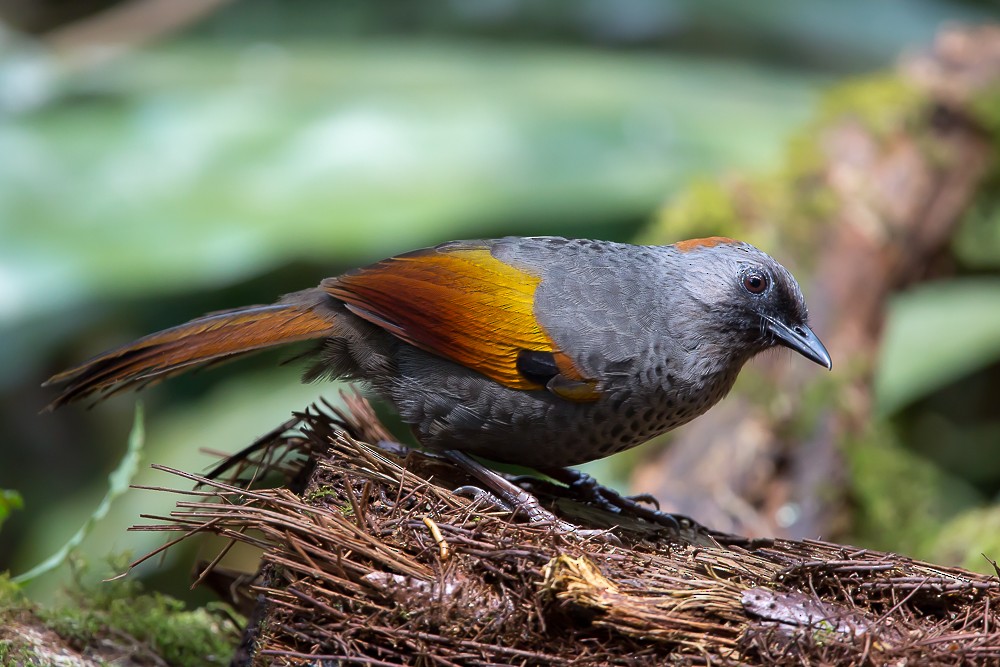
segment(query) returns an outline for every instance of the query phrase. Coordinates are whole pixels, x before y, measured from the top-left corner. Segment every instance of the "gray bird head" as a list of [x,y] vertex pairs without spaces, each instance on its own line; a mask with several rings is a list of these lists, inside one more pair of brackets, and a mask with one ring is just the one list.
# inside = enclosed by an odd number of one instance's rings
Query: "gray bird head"
[[777,345],[788,347],[825,368],[832,369],[832,360],[824,345],[808,326],[807,308],[799,286],[788,270],[767,254],[747,243],[717,237],[677,243],[672,247],[685,265],[684,287],[691,299],[700,305],[706,317],[714,323],[710,330],[720,337],[718,344],[738,348],[733,351],[747,358]]

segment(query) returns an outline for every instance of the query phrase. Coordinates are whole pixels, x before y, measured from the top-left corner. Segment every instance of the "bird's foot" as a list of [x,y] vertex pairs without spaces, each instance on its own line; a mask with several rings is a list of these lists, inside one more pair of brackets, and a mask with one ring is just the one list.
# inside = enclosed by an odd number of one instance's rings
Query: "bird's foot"
[[581,528],[560,518],[542,506],[534,495],[517,486],[507,479],[464,453],[452,450],[444,452],[444,456],[485,485],[488,490],[473,486],[463,486],[455,491],[478,500],[484,500],[515,515],[522,514],[530,524],[540,526],[551,526],[564,533],[570,533],[582,537],[600,537],[616,543],[618,539],[609,530],[593,530]]
[[543,469],[545,474],[566,485],[583,499],[606,511],[617,514],[628,513],[663,527],[674,532],[680,532],[682,522],[690,525],[695,523],[685,516],[671,514],[660,510],[659,502],[649,494],[641,494],[634,496],[623,496],[612,489],[600,484],[591,475],[569,468]]

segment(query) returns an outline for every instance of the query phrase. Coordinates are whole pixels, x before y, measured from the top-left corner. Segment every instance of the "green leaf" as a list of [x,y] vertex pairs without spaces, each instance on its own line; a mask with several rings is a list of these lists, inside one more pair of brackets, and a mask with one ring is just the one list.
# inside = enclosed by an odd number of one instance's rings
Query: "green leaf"
[[8,516],[12,512],[23,508],[23,499],[17,491],[4,489],[0,489],[0,528]]
[[890,413],[964,376],[1000,359],[1000,284],[1000,280],[969,278],[929,284],[897,297],[891,305],[875,385],[879,411],[884,414]]
[[103,499],[90,516],[71,538],[55,553],[27,572],[12,578],[15,583],[22,584],[32,581],[40,576],[57,568],[65,562],[72,551],[80,545],[99,521],[107,515],[114,500],[126,492],[137,471],[145,440],[142,403],[136,403],[133,426],[129,436],[127,449],[119,464],[109,476],[108,489]]
[[[181,470],[203,473],[218,464],[218,451],[236,451],[288,418],[292,411],[304,409],[322,394],[335,404],[339,402],[336,383],[304,384],[298,382],[299,371],[286,365],[245,372],[218,385],[198,400],[146,415],[144,459]],[[140,522],[140,515],[166,515],[173,510],[177,496],[131,487],[125,497],[118,500],[77,551],[85,560],[96,561],[104,557],[111,543],[116,551],[143,555],[162,544],[162,533],[127,530]],[[32,562],[60,546],[53,536],[63,526],[62,533],[67,534],[86,519],[79,508],[93,506],[101,495],[86,487],[75,494],[59,498],[59,502],[41,511],[28,528],[22,558]],[[183,481],[143,465],[131,481],[133,485],[185,488]],[[51,590],[53,576],[33,584],[33,595],[42,596],[42,590]],[[135,398],[125,395],[108,399],[124,407]],[[181,550],[172,550],[166,554],[167,563],[183,556]],[[161,566],[150,562],[140,568],[145,572]],[[113,412],[117,409],[104,404],[100,409]]]

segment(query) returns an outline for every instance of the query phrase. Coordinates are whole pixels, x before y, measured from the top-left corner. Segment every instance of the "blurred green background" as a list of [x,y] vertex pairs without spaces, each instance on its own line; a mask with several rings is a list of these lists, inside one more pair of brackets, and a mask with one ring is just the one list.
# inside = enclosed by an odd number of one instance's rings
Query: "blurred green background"
[[[1000,19],[995,3],[952,0],[786,0],[759,4],[736,0],[488,0],[382,3],[265,0],[138,2],[128,20],[101,22],[93,12],[116,2],[47,2],[0,0],[0,432],[0,488],[19,491],[25,503],[0,528],[0,570],[23,571],[59,547],[94,510],[125,447],[135,396],[38,415],[53,393],[38,386],[46,377],[101,350],[209,311],[271,300],[352,266],[412,248],[457,238],[525,233],[634,239],[662,204],[692,179],[774,168],[788,140],[810,118],[822,90],[842,78],[890,66],[901,53],[928,44],[943,23]],[[986,512],[1000,489],[1000,363],[1000,302],[994,301],[1000,259],[1000,208],[988,201],[976,213],[977,235],[956,258],[957,274],[976,274],[977,282],[938,285],[901,298],[894,309],[879,387],[882,412],[919,455],[957,482],[969,507]],[[177,481],[147,469],[151,461],[197,472],[216,461],[197,447],[234,451],[321,395],[336,397],[337,386],[298,384],[298,368],[274,364],[282,355],[264,355],[143,391],[148,417],[147,445],[137,483],[177,485]],[[125,532],[141,513],[166,514],[174,498],[130,490],[85,542],[81,552],[92,562],[112,552],[143,553],[163,542],[156,534]],[[921,352],[924,368],[909,368],[907,350],[933,350],[932,323],[959,320],[972,341],[958,360]],[[174,593],[185,589],[192,554],[177,549],[141,572]],[[60,576],[49,576],[30,589],[40,598],[59,585]]]

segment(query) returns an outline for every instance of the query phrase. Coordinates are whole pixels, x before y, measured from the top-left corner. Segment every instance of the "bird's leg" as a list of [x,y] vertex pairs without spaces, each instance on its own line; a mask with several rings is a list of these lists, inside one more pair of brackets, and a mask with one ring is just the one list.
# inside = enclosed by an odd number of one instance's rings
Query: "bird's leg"
[[[469,474],[484,484],[489,490],[486,494],[486,500],[499,500],[501,505],[514,513],[522,512],[531,524],[553,526],[564,532],[570,532],[582,535],[607,535],[609,531],[597,530],[585,530],[559,518],[542,506],[534,495],[516,485],[496,472],[488,468],[463,452],[448,449],[443,455]],[[471,487],[461,487],[461,491],[468,492]]]
[[[674,531],[680,531],[682,520],[690,524],[694,522],[685,517],[660,511],[658,501],[649,494],[626,497],[607,487],[600,484],[591,475],[569,468],[545,468],[540,471],[556,480],[565,484],[584,498],[601,508],[614,513],[628,512],[634,515]],[[653,505],[655,509],[648,506]]]
[[453,492],[457,495],[468,498],[474,501],[479,501],[487,503],[497,508],[507,512],[512,512],[515,510],[495,494],[480,487],[473,485],[464,485],[454,489]]
[[[484,484],[501,502],[504,507],[515,513],[521,510],[530,523],[536,523],[567,524],[541,506],[537,499],[530,493],[518,487],[502,476],[462,452],[455,450],[448,450],[442,454],[454,463],[464,471]],[[464,491],[469,487],[462,487]]]
[[402,458],[414,451],[418,451],[432,458],[443,458],[447,459],[484,484],[486,489],[471,485],[465,485],[454,489],[454,493],[478,501],[482,501],[508,512],[515,513],[520,510],[525,514],[531,523],[550,523],[557,524],[561,521],[550,512],[541,507],[536,498],[527,491],[518,487],[503,477],[462,452],[451,450],[436,452],[417,449],[396,441],[382,440],[377,444],[380,450]]

